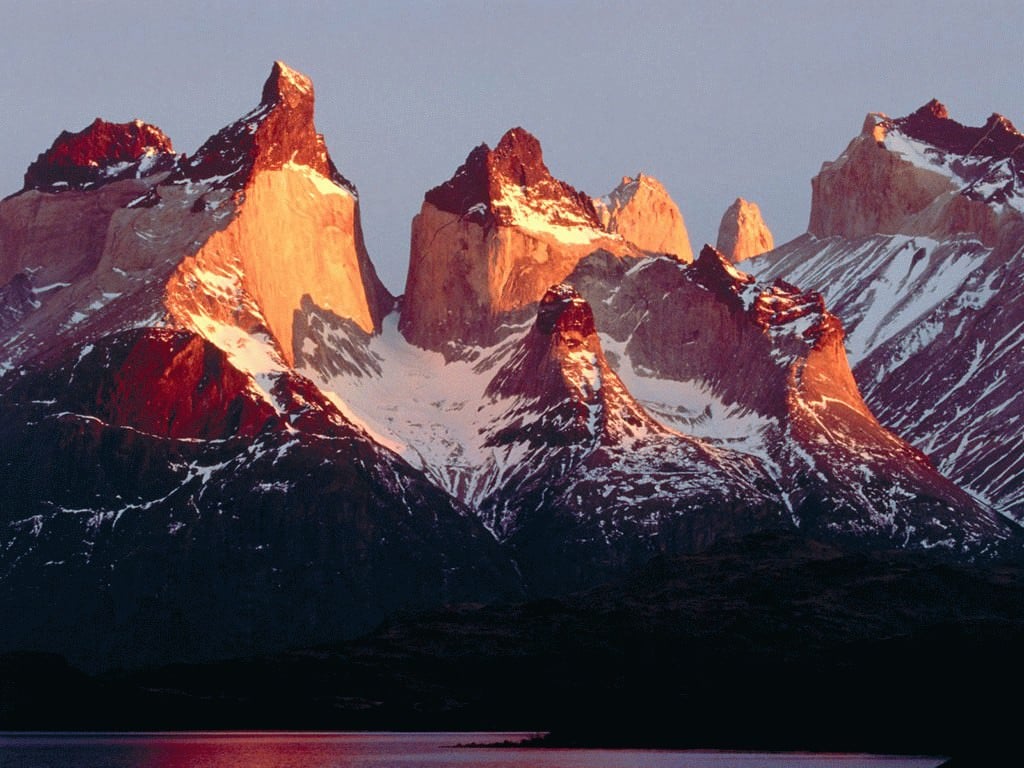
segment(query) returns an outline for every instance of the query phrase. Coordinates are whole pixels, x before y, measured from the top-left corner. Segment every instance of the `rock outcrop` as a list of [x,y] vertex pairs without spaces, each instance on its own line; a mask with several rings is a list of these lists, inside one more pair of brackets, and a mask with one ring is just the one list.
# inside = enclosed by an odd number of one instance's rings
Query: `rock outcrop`
[[159,323],[188,328],[234,354],[241,339],[254,335],[269,341],[282,365],[294,364],[308,313],[317,310],[351,323],[361,334],[375,334],[394,301],[380,282],[365,250],[355,189],[337,170],[313,124],[314,92],[309,79],[277,61],[264,86],[262,102],[254,110],[214,135],[187,161],[172,155],[169,143],[157,129],[138,123],[115,125],[98,121],[80,134],[63,134],[26,173],[27,190],[0,203],[0,287],[21,275],[38,304],[25,318],[22,335],[6,345],[2,366],[13,367],[32,356],[48,336],[81,337]]
[[645,252],[672,256],[685,263],[693,262],[693,255],[683,216],[661,183],[653,177],[640,173],[635,178],[623,177],[621,183],[605,197],[595,199],[594,204],[602,223],[609,232],[619,234]]
[[[765,285],[730,265],[723,255],[706,245],[692,267],[662,257],[632,264],[596,254],[583,261],[569,278],[594,309],[597,323],[621,352],[618,368],[633,390],[650,392],[646,406],[673,427],[764,457],[782,489],[790,512],[801,527],[826,536],[904,546],[935,546],[981,553],[1014,536],[1011,528],[939,474],[924,455],[882,427],[865,405],[846,359],[843,326],[816,291],[804,291],[782,280]],[[658,285],[659,301],[650,301],[650,285]],[[669,382],[683,382],[687,387],[674,389]]]
[[400,324],[401,331],[412,344],[458,358],[476,346],[489,346],[502,338],[509,322],[529,321],[529,314],[550,285],[562,281],[582,257],[600,248],[619,255],[636,251],[624,238],[606,233],[589,197],[551,175],[543,160],[539,141],[521,128],[508,130],[493,150],[484,145],[475,148],[449,181],[427,192],[420,213],[413,219],[409,269]]
[[1024,211],[1024,172],[1019,167],[1024,138],[1005,117],[994,114],[981,128],[965,127],[949,118],[945,106],[934,100],[905,118],[892,119],[878,112],[867,115],[861,132],[836,161],[824,163],[818,175],[812,180],[812,207],[808,232],[819,237],[838,235],[848,238],[878,234],[922,235],[940,239],[965,233],[975,235],[988,245],[994,245],[1007,221],[1020,221]]
[[89,189],[113,181],[168,171],[175,167],[177,160],[170,140],[156,127],[137,120],[129,123],[115,124],[96,118],[92,124],[77,133],[62,132],[47,151],[43,153],[29,167],[25,174],[24,189],[35,189],[55,192],[70,189]]
[[742,198],[738,198],[723,214],[718,233],[716,249],[734,264],[770,251],[774,248],[773,235],[764,221],[758,204],[747,201]]
[[[247,297],[259,313],[241,321],[242,330],[254,330],[261,320],[289,366],[296,358],[295,318],[306,302],[350,320],[366,334],[376,333],[392,299],[377,277],[364,245],[355,188],[337,170],[313,124],[314,94],[310,80],[277,61],[263,89],[263,99],[257,108],[209,139],[166,186],[191,188],[202,184],[207,194],[223,188],[240,191],[229,202],[233,209],[219,211],[228,221],[184,260],[169,284],[168,305],[176,320],[205,334],[207,317],[217,324],[237,324],[231,316],[224,316],[220,299],[226,289]],[[214,209],[199,196],[192,205]]]
[[487,446],[513,454],[517,460],[500,485],[482,500],[478,513],[488,528],[509,548],[530,586],[544,594],[591,586],[648,560],[653,554],[695,551],[720,538],[754,530],[788,525],[774,482],[752,456],[710,446],[667,428],[651,417],[626,389],[605,358],[590,306],[570,284],[551,286],[539,304],[535,322],[506,362],[496,371],[484,395],[504,410],[484,431]]

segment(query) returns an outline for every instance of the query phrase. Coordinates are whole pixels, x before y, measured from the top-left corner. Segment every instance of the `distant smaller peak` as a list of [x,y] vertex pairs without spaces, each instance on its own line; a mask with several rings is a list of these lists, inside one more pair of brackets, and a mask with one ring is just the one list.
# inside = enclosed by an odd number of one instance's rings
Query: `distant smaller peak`
[[734,264],[774,249],[774,240],[770,230],[764,220],[758,205],[738,196],[730,207],[724,212],[719,228],[716,250]]
[[634,176],[623,176],[619,184],[600,202],[610,208],[617,210],[629,204],[641,188],[648,190],[658,195],[668,196],[667,190],[656,178],[641,171]]
[[261,103],[265,106],[273,106],[281,102],[292,103],[300,101],[314,99],[314,91],[312,80],[283,62],[279,60],[274,62],[271,72],[263,87]]
[[986,130],[993,129],[998,130],[1013,135],[1024,138],[1020,132],[1015,126],[1011,120],[1003,115],[998,113],[992,113],[986,121],[984,126]]

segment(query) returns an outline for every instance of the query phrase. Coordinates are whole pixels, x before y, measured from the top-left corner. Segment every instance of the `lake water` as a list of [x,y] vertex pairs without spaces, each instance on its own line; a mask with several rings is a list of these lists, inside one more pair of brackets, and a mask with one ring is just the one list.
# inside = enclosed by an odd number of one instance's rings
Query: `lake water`
[[937,759],[848,755],[773,754],[624,750],[559,750],[456,748],[456,744],[496,742],[526,738],[532,734],[448,733],[231,733],[131,734],[0,734],[0,766],[7,768],[445,768],[719,768],[933,768],[941,762]]

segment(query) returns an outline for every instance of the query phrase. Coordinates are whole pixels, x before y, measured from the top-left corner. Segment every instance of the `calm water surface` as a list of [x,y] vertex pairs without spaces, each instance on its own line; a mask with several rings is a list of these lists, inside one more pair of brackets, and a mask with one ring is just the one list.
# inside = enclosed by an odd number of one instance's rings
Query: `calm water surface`
[[460,743],[490,743],[524,738],[532,734],[456,733],[323,733],[230,733],[126,734],[0,734],[0,767],[5,768],[262,768],[518,768],[935,768],[938,759],[885,757],[856,755],[779,755],[627,750],[558,750],[454,748]]

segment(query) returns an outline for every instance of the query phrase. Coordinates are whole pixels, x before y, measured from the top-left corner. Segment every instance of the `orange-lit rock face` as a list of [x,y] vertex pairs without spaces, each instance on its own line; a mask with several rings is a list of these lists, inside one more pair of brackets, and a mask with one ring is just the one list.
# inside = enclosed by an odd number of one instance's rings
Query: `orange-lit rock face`
[[1024,138],[1004,116],[992,115],[983,127],[970,128],[951,120],[944,106],[934,100],[907,117],[895,119],[876,113],[867,115],[862,131],[835,162],[825,163],[812,182],[812,208],[808,230],[812,235],[856,237],[874,234],[924,235],[940,239],[964,233],[976,235],[986,244],[993,245],[1007,222],[1020,222],[1024,208],[1024,174],[1013,159]]
[[720,223],[716,249],[734,264],[774,249],[774,241],[771,233],[764,221],[758,206],[741,198],[738,199],[727,209]]
[[[66,335],[78,338],[144,325],[170,324],[191,329],[221,345],[237,343],[241,334],[264,333],[279,350],[280,363],[294,363],[293,321],[304,302],[352,322],[367,333],[375,333],[391,300],[376,276],[364,247],[355,190],[336,170],[313,123],[313,88],[308,79],[278,62],[264,86],[263,101],[256,109],[211,137],[187,163],[169,154],[174,167],[161,173],[146,165],[147,152],[171,149],[156,129],[136,123],[120,126],[99,122],[81,135],[63,135],[32,168],[53,168],[65,161],[118,171],[80,188],[29,189],[0,203],[0,287],[19,276],[36,306],[25,317],[17,350],[8,350],[12,364],[32,354],[32,338]],[[121,178],[122,155],[132,157],[143,151],[128,177]],[[83,160],[86,148],[98,158]]]
[[535,305],[551,285],[561,282],[584,256],[600,248],[620,255],[636,249],[620,237],[607,233],[601,226],[589,198],[551,176],[543,162],[538,141],[520,128],[508,131],[494,151],[484,145],[473,150],[452,179],[427,193],[420,213],[413,219],[409,270],[400,328],[408,340],[419,346],[455,354],[466,347],[490,345],[502,337],[502,323],[517,321],[516,312]]
[[629,250],[624,243],[597,235],[582,242],[565,242],[556,234],[540,231],[528,231],[516,226],[486,225],[436,208],[425,202],[420,213],[413,221],[410,266],[403,309],[402,330],[412,343],[431,349],[442,349],[450,339],[468,345],[489,345],[501,338],[497,326],[501,324],[503,315],[531,306],[543,296],[548,286],[564,279],[584,256],[599,248],[620,252]]
[[314,99],[312,81],[277,61],[264,87],[262,102],[255,110],[211,137],[195,155],[181,174],[171,177],[167,186],[190,188],[198,184],[213,190],[237,190],[232,200],[221,205],[224,210],[204,211],[205,203],[200,199],[200,214],[226,220],[181,265],[168,288],[167,305],[175,320],[202,333],[210,333],[208,319],[252,332],[263,323],[288,365],[295,363],[293,322],[305,296],[317,307],[350,320],[367,333],[378,332],[386,298],[364,248],[355,188],[338,173],[313,123]]
[[[280,169],[257,171],[244,191],[244,199],[225,228],[210,235],[193,256],[185,258],[168,287],[167,305],[178,321],[203,333],[205,329],[197,317],[211,312],[218,322],[248,326],[238,313],[242,310],[241,301],[221,301],[223,292],[237,291],[252,300],[288,364],[294,363],[292,321],[306,294],[319,307],[350,319],[369,334],[378,330],[380,316],[373,291],[367,288],[374,280],[361,238],[356,200],[351,194],[305,166],[288,165]],[[204,298],[190,295],[201,284],[212,298],[202,311],[195,305]]]
[[852,237],[878,233],[894,233],[902,231],[909,218],[923,211],[938,197],[953,194],[954,188],[948,177],[920,168],[890,152],[876,142],[873,127],[871,135],[862,134],[853,140],[839,159],[831,163],[824,163],[819,174],[812,179],[812,207],[808,232],[818,236],[838,235]]
[[639,174],[636,178],[624,177],[620,185],[604,198],[595,199],[594,203],[603,225],[609,232],[618,234],[644,251],[670,255],[686,263],[693,262],[693,253],[683,217],[678,207],[658,180],[643,174]]

